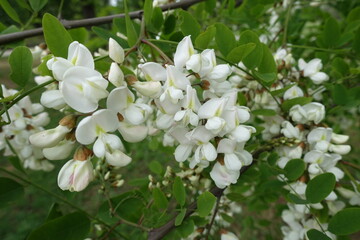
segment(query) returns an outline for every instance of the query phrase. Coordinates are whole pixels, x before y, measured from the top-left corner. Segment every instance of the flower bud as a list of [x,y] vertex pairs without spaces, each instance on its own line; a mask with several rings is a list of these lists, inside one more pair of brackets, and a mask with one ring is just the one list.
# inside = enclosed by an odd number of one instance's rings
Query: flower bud
[[157,81],[149,82],[143,82],[137,81],[132,84],[132,85],[138,92],[144,96],[153,98],[158,96],[160,93],[162,89],[162,87],[161,83]]
[[64,126],[65,126],[69,129],[73,129],[76,125],[76,123],[77,117],[74,115],[68,115],[66,116],[59,121],[59,125]]
[[131,74],[129,74],[125,76],[125,81],[130,85],[131,85],[135,84],[138,80],[136,76]]
[[74,191],[78,192],[84,190],[87,186],[94,178],[93,170],[93,166],[90,160],[82,161],[73,160],[69,160],[61,169],[58,176],[58,183],[59,187],[63,190],[68,190],[72,192]]
[[92,150],[89,149],[84,146],[82,146],[78,148],[75,152],[74,156],[74,160],[83,161],[84,161],[90,158],[93,154]]
[[113,62],[110,67],[110,68],[108,76],[108,80],[116,87],[124,86],[125,82],[124,81],[124,75],[122,71],[118,65],[117,63]]
[[114,39],[110,38],[109,39],[109,57],[114,61],[120,64],[124,61],[125,54],[123,49]]

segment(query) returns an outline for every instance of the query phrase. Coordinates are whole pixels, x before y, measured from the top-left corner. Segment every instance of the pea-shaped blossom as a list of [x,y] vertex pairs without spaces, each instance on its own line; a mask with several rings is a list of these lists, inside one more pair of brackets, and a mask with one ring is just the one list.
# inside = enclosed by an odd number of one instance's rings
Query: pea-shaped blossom
[[190,82],[184,73],[183,73],[179,70],[173,66],[169,66],[166,68],[167,72],[167,77],[166,81],[164,85],[164,91],[161,95],[160,97],[160,101],[165,101],[166,97],[168,97],[171,102],[175,104],[180,100],[184,98],[183,90],[186,90],[187,86],[190,85]]
[[177,68],[181,68],[185,66],[186,63],[195,52],[190,36],[186,36],[181,40],[177,46],[176,51],[174,55],[174,63]]
[[123,146],[119,137],[113,134],[109,134],[108,132],[112,132],[116,130],[119,126],[118,117],[117,119],[116,113],[111,110],[104,109],[96,112],[91,116],[89,116],[81,120],[77,127],[75,134],[77,141],[82,144],[86,145],[94,143],[93,148],[94,153],[97,157],[101,158],[105,157],[108,163],[115,166],[124,166],[128,164],[132,159],[123,153]]
[[72,67],[65,72],[64,76],[64,80],[62,85],[60,89],[65,101],[69,106],[78,111],[83,113],[87,113],[95,111],[98,107],[98,100],[108,97],[108,92],[106,89],[108,85],[108,81],[104,79],[100,73],[94,70],[84,67]]
[[325,116],[325,106],[320,103],[314,102],[312,102],[302,106],[298,105],[293,106],[290,110],[289,114],[291,117],[293,121],[300,123],[306,123],[310,121],[312,121],[316,124],[320,123],[324,118]]
[[222,188],[222,189],[230,185],[231,184],[235,184],[240,175],[240,171],[236,171],[230,170],[223,165],[221,165],[218,161],[213,167],[213,168],[210,173],[211,178],[214,180],[215,184],[218,188]]
[[322,67],[321,59],[315,58],[316,59],[312,59],[310,62],[306,63],[303,59],[299,59],[299,64],[298,62],[299,68],[302,72],[303,70],[303,76],[308,77],[312,80],[314,84],[320,84],[324,82],[329,80],[329,76],[323,72],[320,72],[320,71]]
[[240,170],[242,166],[246,166],[252,163],[253,158],[251,154],[247,151],[243,149],[243,144],[237,144],[236,142],[229,139],[223,138],[219,143],[217,148],[217,152],[219,153],[223,153],[224,155],[224,163],[226,168],[230,170],[236,171]]

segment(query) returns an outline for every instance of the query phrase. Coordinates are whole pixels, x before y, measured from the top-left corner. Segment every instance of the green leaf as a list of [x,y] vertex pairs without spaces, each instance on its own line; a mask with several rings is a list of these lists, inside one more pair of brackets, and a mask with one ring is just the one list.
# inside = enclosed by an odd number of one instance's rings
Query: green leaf
[[77,28],[68,30],[69,33],[74,41],[77,41],[83,44],[88,40],[89,34],[85,27],[80,27],[82,28]]
[[312,179],[308,182],[305,194],[306,195],[306,199],[311,203],[318,203],[320,202],[328,196],[333,190],[335,186],[336,180],[334,174],[330,173],[326,173],[319,175]]
[[44,33],[45,40],[48,47],[54,56],[63,57],[63,58],[67,58],[69,44],[73,41],[70,35],[56,17],[55,17],[48,13],[45,13],[42,20],[42,25]]
[[347,90],[344,85],[340,84],[337,84],[332,86],[332,93],[333,99],[335,104],[341,105],[345,105],[350,102],[349,101],[348,97],[349,95]]
[[301,105],[301,106],[309,103],[313,100],[312,99],[311,97],[296,97],[298,98],[289,99],[283,102],[281,106],[284,111],[288,111],[295,105]]
[[79,212],[75,212],[55,219],[50,221],[46,222],[38,228],[31,232],[27,240],[74,240],[85,239],[88,235],[90,228],[90,221],[84,213]]
[[163,33],[167,35],[167,34],[171,34],[174,30],[176,25],[176,17],[172,14],[170,15],[166,18],[166,19],[164,23]]
[[352,46],[356,53],[359,54],[360,54],[360,28],[355,32],[353,42],[353,46]]
[[226,57],[236,46],[236,41],[235,37],[233,33],[228,27],[221,23],[218,23],[214,26],[216,26],[216,31],[215,38],[217,45],[218,48],[222,54],[222,55]]
[[309,239],[310,240],[330,240],[332,239],[328,237],[328,236],[321,232],[315,229],[309,229],[311,230],[307,231],[307,236]]
[[185,189],[182,181],[180,177],[177,176],[174,181],[172,190],[173,192],[173,194],[177,202],[178,202],[180,206],[184,206],[185,205],[186,195]]
[[178,226],[182,224],[184,218],[186,213],[186,209],[182,209],[181,211],[177,216],[175,220],[175,226]]
[[48,0],[29,0],[31,8],[36,12],[38,12],[47,4]]
[[263,73],[277,73],[277,67],[273,56],[270,50],[265,44],[261,43],[262,50],[263,52],[261,61],[259,65],[258,66],[258,72]]
[[358,208],[347,208],[342,210],[334,215],[330,220],[328,228],[329,231],[337,235],[348,235],[360,231],[360,208],[356,207]]
[[125,13],[125,19],[126,29],[128,41],[129,46],[133,46],[137,43],[138,37],[138,35],[135,29],[131,19],[130,18],[127,5],[127,1],[126,0],[124,1]]
[[206,31],[198,35],[195,41],[195,46],[202,49],[206,49],[211,41],[214,37],[216,32],[216,28],[213,24],[206,29]]
[[9,178],[5,178],[1,177],[0,180],[0,208],[7,207],[8,207],[10,203],[17,200],[21,198],[24,193],[24,189],[23,186]]
[[[119,37],[115,34],[114,34],[107,30],[106,29],[94,26],[94,27],[91,28],[98,36],[108,41],[110,37],[111,38],[112,38],[118,42],[123,48],[127,48],[129,46],[127,41]],[[115,22],[115,19],[114,20]]]
[[164,21],[163,16],[163,14],[161,8],[157,7],[156,6],[153,10],[152,20],[151,18],[152,25],[156,30],[160,30],[160,28],[161,28]]
[[201,27],[200,25],[194,17],[193,15],[186,11],[182,10],[180,10],[179,14],[181,19],[180,28],[182,32],[185,36],[190,35],[192,40],[195,41],[195,40],[200,33]]
[[241,45],[249,43],[254,43],[256,46],[251,53],[249,53],[245,58],[244,56],[243,62],[246,67],[250,69],[253,69],[259,65],[262,61],[263,53],[264,51],[257,34],[250,30],[246,30],[240,34],[240,38],[239,43]]
[[162,209],[166,209],[168,205],[168,201],[164,193],[158,188],[154,188],[153,190],[153,194],[154,204],[157,208]]
[[284,169],[285,173],[285,176],[291,181],[293,181],[301,177],[305,170],[305,164],[303,160],[301,159],[291,159],[286,165]]
[[21,21],[17,13],[14,9],[9,3],[7,0],[0,0],[0,5],[9,17],[16,22],[20,24],[21,24]]
[[325,45],[323,46],[330,48],[336,47],[338,44],[340,37],[341,33],[340,32],[340,28],[338,23],[334,18],[330,17],[326,22],[324,28],[324,30],[322,34],[322,40]]
[[12,81],[19,85],[19,86],[23,87],[25,86],[32,75],[32,68],[33,58],[31,52],[27,47],[21,46],[16,48],[12,51],[12,52],[9,57],[9,62],[11,69],[10,77]]
[[144,7],[144,16],[146,25],[150,25],[151,23],[152,16],[153,10],[153,0],[145,0]]
[[181,238],[186,238],[191,234],[194,232],[195,226],[194,221],[190,219],[191,220],[187,219],[189,220],[184,221],[181,225],[176,228],[176,229],[180,234],[183,237]]
[[[18,170],[24,173],[25,173],[23,166],[19,158],[20,157],[14,156],[10,156],[8,159],[9,161],[12,165],[13,166]],[[2,87],[1,90],[2,92]],[[1,93],[0,95],[1,97]]]
[[261,73],[254,70],[252,72],[254,76],[263,82],[264,84],[268,86],[272,84],[276,78],[277,74],[275,73]]
[[283,88],[276,90],[270,92],[272,96],[277,96],[281,95],[287,91],[289,89],[295,85],[297,84],[291,84],[289,85],[288,85]]
[[143,200],[136,196],[137,197],[130,197],[126,198],[116,205],[116,212],[120,217],[124,219],[135,223],[138,222],[141,216],[144,211],[145,206]]
[[149,164],[149,168],[152,172],[157,174],[160,175],[163,173],[163,166],[160,164],[161,163],[155,160],[151,161]]
[[256,46],[256,44],[252,43],[247,43],[234,48],[230,52],[227,56],[226,58],[231,62],[235,63],[239,63],[240,62],[254,50]]
[[273,116],[277,114],[274,110],[270,109],[257,109],[250,112],[254,115],[269,116]]
[[298,196],[291,193],[290,192],[287,196],[288,199],[290,199],[290,201],[296,204],[307,204],[310,203],[306,200],[299,197]]
[[243,94],[245,93],[239,92],[238,91],[238,96],[237,100],[238,104],[242,106],[246,106],[247,104],[247,99],[245,95]]
[[47,222],[60,217],[63,216],[63,215],[59,208],[59,204],[57,203],[53,203],[50,208],[46,219],[45,222]]
[[51,59],[53,56],[51,53],[50,55],[46,55],[46,56],[42,58],[42,61],[40,65],[39,65],[37,69],[40,75],[43,76],[52,76],[52,72],[48,69],[47,65],[47,61]]
[[200,217],[204,217],[208,216],[213,208],[213,207],[216,202],[217,198],[211,193],[207,191],[205,192],[203,192],[197,199],[197,210],[196,210]]

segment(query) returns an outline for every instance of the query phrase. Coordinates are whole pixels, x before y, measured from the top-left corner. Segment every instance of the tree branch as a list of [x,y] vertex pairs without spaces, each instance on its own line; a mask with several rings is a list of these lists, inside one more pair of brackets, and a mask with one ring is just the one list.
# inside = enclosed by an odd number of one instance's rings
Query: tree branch
[[[119,14],[101,17],[83,19],[79,20],[60,20],[66,29],[70,29],[82,27],[93,26],[109,23],[115,18],[124,18],[126,14],[122,13],[123,14]],[[0,35],[0,45],[9,43],[36,36],[43,35],[43,28],[37,28],[33,29],[15,33]],[[179,8],[186,9],[195,4],[205,0],[181,0],[183,1],[167,4],[160,7],[162,11],[166,11]],[[129,15],[131,19],[141,19],[143,14],[143,10],[137,10],[139,11],[130,12]]]
[[[161,239],[172,230],[175,228],[175,221],[176,215],[175,217],[164,225],[158,228],[153,229],[149,232],[148,239],[149,240],[159,240]],[[197,202],[195,201],[188,206],[184,219],[185,220],[195,212],[197,208]],[[219,188],[215,186],[210,191],[213,195],[219,199],[223,194],[223,193],[226,188],[222,189]],[[252,154],[254,159],[259,158],[260,154],[269,150],[269,148],[265,147],[256,151]],[[240,175],[247,171],[256,161],[254,160],[250,165],[243,167],[240,171]]]

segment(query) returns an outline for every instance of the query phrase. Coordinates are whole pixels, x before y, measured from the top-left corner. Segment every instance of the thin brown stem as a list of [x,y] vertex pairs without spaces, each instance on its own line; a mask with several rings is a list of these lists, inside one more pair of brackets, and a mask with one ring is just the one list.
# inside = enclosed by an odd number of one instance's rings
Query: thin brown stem
[[212,216],[210,224],[208,225],[207,232],[205,239],[208,240],[210,235],[211,229],[214,223],[215,219],[216,216],[219,209],[219,206],[222,195],[220,195],[217,199],[216,204],[213,215]]
[[141,42],[149,46],[159,53],[162,58],[166,61],[166,63],[173,65],[174,65],[173,61],[158,47],[154,44],[146,39],[142,39]]

